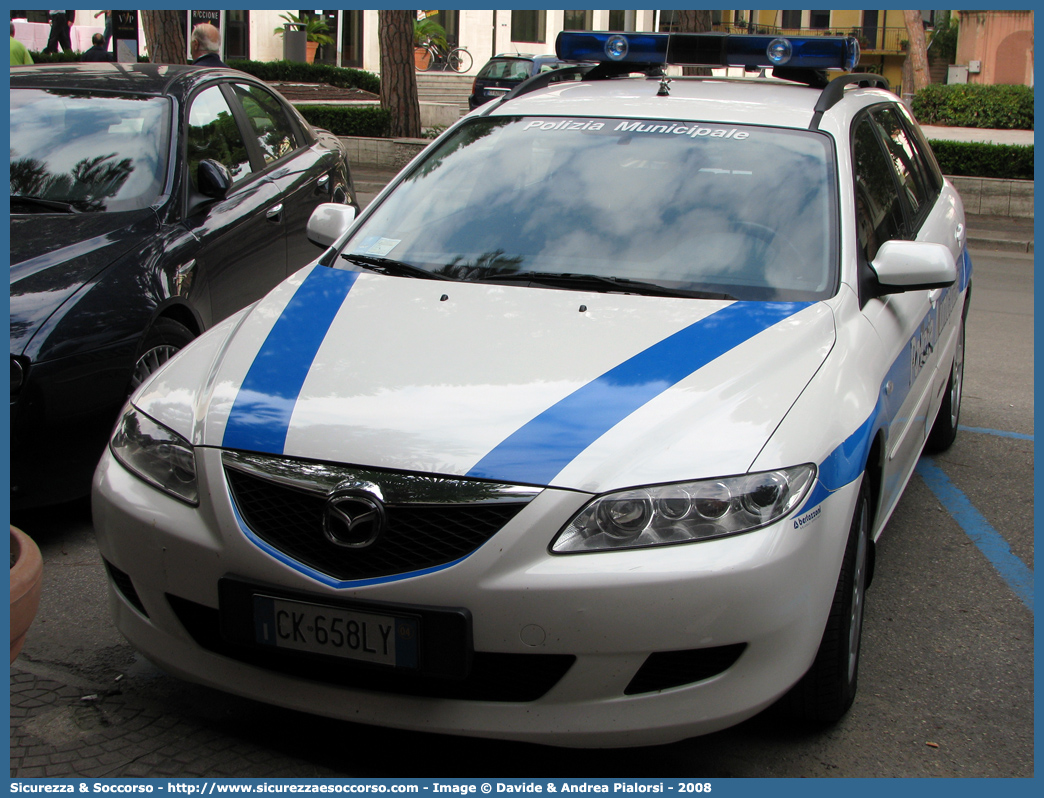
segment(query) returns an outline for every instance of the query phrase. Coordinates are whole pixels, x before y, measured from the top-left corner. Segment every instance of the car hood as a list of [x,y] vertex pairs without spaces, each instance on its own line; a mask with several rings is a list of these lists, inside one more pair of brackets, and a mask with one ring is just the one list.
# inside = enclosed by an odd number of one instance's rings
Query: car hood
[[113,213],[54,214],[32,214],[12,216],[10,225],[11,335],[11,353],[20,354],[43,323],[76,291],[117,258],[139,245],[144,238],[154,233],[157,227],[157,217],[151,209]]
[[252,308],[226,321],[189,347],[140,390],[133,401],[143,411],[196,444],[387,469],[460,476],[600,492],[618,487],[744,473],[831,349],[835,336],[832,312],[824,303],[737,302],[649,297],[399,278],[314,266],[297,273]]

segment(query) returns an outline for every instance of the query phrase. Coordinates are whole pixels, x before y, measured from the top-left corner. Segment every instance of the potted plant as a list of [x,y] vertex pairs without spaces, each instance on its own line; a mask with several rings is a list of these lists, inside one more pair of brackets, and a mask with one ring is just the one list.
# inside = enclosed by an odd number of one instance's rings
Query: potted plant
[[414,20],[415,68],[422,70],[427,69],[433,55],[428,48],[431,44],[438,50],[444,53],[449,49],[445,29],[432,18]]
[[11,663],[15,660],[21,649],[38,608],[42,583],[42,558],[37,545],[23,532],[11,525],[11,559],[10,584],[11,598],[10,619]]
[[[313,63],[319,45],[329,45],[334,44],[334,39],[328,35],[330,29],[324,18],[311,16],[307,17],[300,17],[290,13],[279,15],[285,22],[305,31],[306,35],[306,57],[307,63]],[[274,29],[274,33],[280,35],[284,33],[285,27],[281,26]]]

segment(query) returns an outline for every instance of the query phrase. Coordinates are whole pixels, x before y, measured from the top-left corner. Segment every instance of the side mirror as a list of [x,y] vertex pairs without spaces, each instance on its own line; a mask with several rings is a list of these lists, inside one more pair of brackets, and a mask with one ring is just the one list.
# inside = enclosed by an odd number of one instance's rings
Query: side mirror
[[336,203],[322,203],[315,208],[308,221],[306,230],[309,241],[324,249],[329,247],[337,241],[350,228],[356,217],[356,210],[353,206]]
[[218,161],[211,159],[202,159],[197,166],[197,185],[199,193],[210,199],[223,199],[228,193],[232,185],[232,178],[228,169]]
[[880,247],[870,266],[876,277],[882,293],[900,293],[906,291],[935,289],[950,286],[957,280],[957,268],[953,254],[945,245],[933,243],[901,240],[889,240]]

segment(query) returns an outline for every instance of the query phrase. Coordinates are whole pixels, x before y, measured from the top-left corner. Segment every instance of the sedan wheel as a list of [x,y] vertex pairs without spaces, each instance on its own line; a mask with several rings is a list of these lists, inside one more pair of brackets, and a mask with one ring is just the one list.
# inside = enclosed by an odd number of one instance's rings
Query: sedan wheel
[[963,391],[963,382],[965,346],[965,322],[962,314],[958,332],[957,343],[946,393],[925,444],[925,452],[936,453],[944,451],[952,445],[957,436]]
[[866,475],[863,476],[840,573],[826,627],[815,660],[807,673],[781,701],[779,708],[789,716],[802,721],[820,724],[836,723],[850,708],[856,693],[869,564],[870,498]]
[[170,319],[159,318],[147,334],[143,343],[141,353],[137,359],[131,375],[128,392],[132,392],[162,365],[195,337],[184,325]]

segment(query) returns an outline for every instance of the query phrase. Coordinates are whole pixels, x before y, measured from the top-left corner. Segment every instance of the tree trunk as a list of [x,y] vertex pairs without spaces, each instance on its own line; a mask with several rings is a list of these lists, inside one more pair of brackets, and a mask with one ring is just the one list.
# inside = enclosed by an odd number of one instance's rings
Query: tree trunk
[[[708,10],[679,10],[678,21],[679,32],[708,32],[712,30],[712,12]],[[697,67],[685,66],[682,75],[709,76],[713,73],[709,67]]]
[[927,51],[921,12],[916,10],[903,10],[904,19],[908,33],[908,46],[907,59],[910,63],[912,78],[912,94],[916,93],[927,86],[930,82],[927,58]]
[[389,133],[393,137],[419,137],[421,133],[420,112],[413,54],[415,10],[379,10],[380,78],[380,98],[382,107],[388,109],[391,115]]
[[140,12],[149,58],[152,63],[173,64],[187,64],[186,24],[186,12],[175,10],[142,10]]

